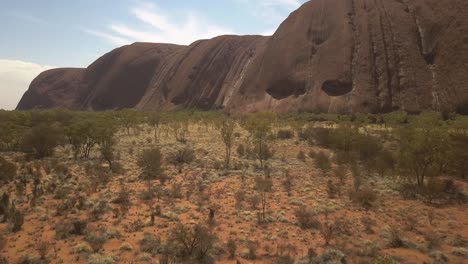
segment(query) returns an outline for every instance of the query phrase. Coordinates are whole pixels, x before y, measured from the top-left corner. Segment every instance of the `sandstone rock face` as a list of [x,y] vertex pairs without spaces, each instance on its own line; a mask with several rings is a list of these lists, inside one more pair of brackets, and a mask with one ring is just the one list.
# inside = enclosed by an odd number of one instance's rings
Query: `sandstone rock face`
[[286,19],[272,37],[250,36],[223,36],[212,39],[198,41],[189,46],[181,46],[162,44],[138,43],[117,49],[104,56],[86,69],[61,69],[45,72],[35,79],[19,104],[17,109],[46,108],[60,107],[76,109],[101,110],[133,107],[146,110],[171,110],[183,108],[222,109],[229,111],[304,111],[340,113],[367,112],[377,113],[398,110],[413,112],[424,110],[451,111],[468,114],[468,18],[468,0],[313,0],[305,4]]
[[46,71],[42,73],[32,81],[30,87],[23,96],[17,107],[20,110],[38,109],[59,108],[67,108],[71,109],[80,93],[80,87],[85,69],[63,68],[61,69],[54,69]]
[[75,104],[76,108],[95,110],[102,110],[126,108],[132,108],[136,106],[146,92],[152,78],[164,69],[166,64],[181,51],[186,47],[166,44],[139,43],[135,43],[131,45],[116,49],[102,57],[88,67],[84,75],[80,97]]
[[167,63],[165,71],[155,75],[149,87],[148,92],[138,106],[138,108],[148,110],[163,109],[196,108],[205,110],[222,108],[229,102],[230,98],[243,81],[243,77],[250,68],[249,65],[258,52],[262,50],[268,38],[260,36],[223,36],[208,40],[197,41],[185,49],[174,61]]
[[279,111],[298,110],[324,112],[386,112],[394,110],[403,110],[414,112],[427,109],[466,112],[468,96],[467,74],[468,52],[468,19],[467,2],[454,0],[441,1],[435,0],[315,0],[307,3],[288,18],[269,41],[264,53],[255,63],[256,71],[250,72],[231,106],[233,110],[248,108],[252,111],[267,109]]

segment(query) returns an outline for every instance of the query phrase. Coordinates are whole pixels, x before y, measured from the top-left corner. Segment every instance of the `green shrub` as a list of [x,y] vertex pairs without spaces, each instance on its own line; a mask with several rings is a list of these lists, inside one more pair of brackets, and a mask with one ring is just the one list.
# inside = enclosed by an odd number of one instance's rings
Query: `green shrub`
[[177,151],[170,154],[167,158],[167,162],[175,166],[179,169],[179,173],[181,173],[183,168],[183,165],[192,163],[195,159],[195,153],[193,149],[188,147],[185,147],[185,148],[177,150]]
[[140,177],[147,181],[148,193],[152,192],[152,180],[159,180],[161,184],[164,184],[167,179],[167,177],[162,167],[162,162],[163,158],[159,148],[152,148],[154,149],[144,150],[139,157],[137,163],[142,170]]
[[21,147],[22,151],[37,158],[42,158],[52,156],[56,147],[60,144],[63,138],[62,131],[58,127],[54,126],[50,126],[45,124],[42,124],[37,126],[30,129],[23,137],[21,143]]
[[302,207],[295,210],[295,216],[299,226],[303,229],[308,229],[312,228],[316,229],[320,228],[320,223],[321,222],[316,219],[315,213],[305,207]]
[[99,252],[107,241],[107,237],[104,232],[101,231],[101,230],[98,230],[94,231],[90,231],[86,232],[85,237],[85,241],[88,242],[91,247],[95,253]]
[[310,144],[314,143],[321,147],[328,148],[331,146],[332,142],[331,130],[326,128],[316,128],[308,127],[305,132],[306,138],[306,139]]
[[114,264],[118,263],[119,259],[117,256],[109,255],[93,254],[89,256],[88,260],[88,264]]
[[91,218],[96,221],[97,220],[99,220],[101,216],[107,212],[110,208],[110,207],[107,201],[105,200],[100,199],[94,203],[90,211]]
[[465,257],[463,258],[468,258],[468,249],[466,248],[455,248],[452,250],[452,254],[456,256]]
[[217,237],[213,234],[205,227],[201,225],[196,225],[192,227],[186,226],[179,224],[171,230],[170,240],[174,242],[179,255],[182,259],[187,260],[191,259],[198,263],[214,263],[213,255],[215,248],[215,244],[214,244],[217,239]]
[[0,155],[0,184],[3,184],[12,180],[16,175],[17,167],[15,164],[8,161],[2,157]]
[[282,129],[277,132],[277,138],[281,140],[291,139],[295,136],[294,135],[293,131],[285,129]]
[[55,225],[56,237],[57,239],[62,240],[60,239],[65,239],[71,236],[77,236],[84,235],[87,229],[87,222],[82,220],[74,219],[76,220],[72,220],[63,222],[59,222]]
[[145,233],[142,240],[141,239],[139,243],[140,247],[140,251],[154,255],[161,253],[162,247],[160,238],[155,236],[154,235],[149,233]]
[[328,155],[323,152],[320,152],[316,154],[314,158],[314,163],[317,169],[321,170],[323,174],[326,174],[331,168],[331,163]]
[[298,152],[297,157],[298,160],[304,162],[306,161],[306,156],[305,154],[302,150]]
[[386,246],[390,248],[400,248],[404,247],[405,244],[401,236],[401,232],[398,228],[394,227],[387,228],[389,229],[384,230],[384,236],[386,239]]
[[87,256],[88,255],[92,253],[93,253],[93,249],[91,247],[88,243],[84,242],[84,243],[77,244],[76,246],[72,247],[71,252],[74,254],[82,254]]
[[123,242],[119,248],[120,251],[123,252],[128,251],[132,251],[133,249],[132,245],[126,242]]
[[13,206],[11,206],[9,210],[8,217],[8,227],[10,231],[15,233],[21,230],[22,227],[24,223],[24,215],[17,209]]
[[372,207],[377,199],[377,193],[369,186],[365,186],[354,190],[349,191],[349,196],[352,201],[356,203],[365,208],[369,208]]
[[233,239],[229,239],[226,244],[226,247],[229,254],[229,258],[232,259],[234,259],[236,255],[237,246],[235,241]]

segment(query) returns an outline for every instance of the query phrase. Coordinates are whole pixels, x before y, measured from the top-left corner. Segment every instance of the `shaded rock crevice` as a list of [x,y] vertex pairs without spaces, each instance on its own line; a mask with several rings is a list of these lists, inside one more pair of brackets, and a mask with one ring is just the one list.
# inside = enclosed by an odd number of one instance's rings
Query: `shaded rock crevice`
[[349,93],[353,90],[353,86],[351,81],[331,80],[326,80],[322,85],[322,89],[327,95],[332,96],[341,96],[345,95]]
[[295,81],[288,79],[284,79],[276,82],[270,87],[266,90],[267,93],[275,99],[277,100],[281,100],[292,96],[297,97],[305,94],[306,92],[306,83],[303,81]]

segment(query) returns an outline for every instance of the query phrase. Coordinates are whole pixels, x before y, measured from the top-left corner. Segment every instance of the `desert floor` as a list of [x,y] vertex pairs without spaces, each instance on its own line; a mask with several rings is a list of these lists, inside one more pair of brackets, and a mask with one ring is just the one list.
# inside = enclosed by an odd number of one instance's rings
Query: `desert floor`
[[[5,230],[5,244],[2,253],[10,263],[17,263],[23,254],[37,256],[37,241],[47,241],[52,244],[47,257],[54,263],[87,263],[89,251],[83,236],[74,236],[63,239],[57,239],[55,227],[58,223],[76,219],[88,220],[88,228],[104,230],[110,237],[99,254],[117,256],[119,263],[158,263],[159,257],[141,253],[139,243],[145,233],[152,233],[165,241],[171,228],[180,222],[189,225],[208,222],[209,208],[215,209],[215,223],[208,226],[218,237],[217,245],[226,251],[219,253],[216,263],[277,263],[277,255],[287,255],[296,260],[307,255],[310,248],[320,255],[328,248],[337,248],[345,254],[349,263],[374,263],[378,255],[395,257],[400,263],[445,263],[435,261],[445,256],[447,263],[468,263],[468,212],[466,204],[432,204],[419,200],[404,200],[396,190],[396,181],[390,176],[385,177],[371,176],[366,182],[378,192],[377,202],[368,210],[351,202],[346,191],[353,185],[349,171],[345,186],[341,185],[332,171],[324,173],[316,169],[312,158],[306,156],[309,151],[324,151],[332,156],[330,151],[294,139],[278,140],[271,143],[276,155],[266,162],[270,168],[273,181],[273,191],[267,194],[267,224],[259,224],[257,218],[261,205],[254,209],[249,202],[249,197],[260,194],[254,188],[256,175],[263,175],[263,171],[258,169],[259,161],[242,158],[236,153],[237,146],[248,141],[248,133],[239,128],[232,152],[231,169],[223,169],[225,147],[216,128],[196,124],[190,126],[187,145],[195,149],[196,161],[184,166],[181,174],[173,165],[164,165],[166,173],[172,178],[163,187],[169,194],[156,199],[151,205],[138,197],[146,188],[146,183],[138,178],[140,173],[136,161],[140,150],[154,146],[153,131],[149,126],[133,131],[128,136],[124,130],[119,132],[116,153],[125,172],[113,176],[109,184],[99,187],[96,192],[89,191],[91,183],[84,169],[87,160],[74,160],[70,149],[60,147],[52,158],[67,166],[70,174],[62,185],[69,190],[64,197],[54,198],[54,194],[45,194],[34,204],[28,203],[27,195],[22,197],[15,196],[15,185],[3,186],[1,190],[8,190],[16,200],[16,205],[26,216],[21,232],[7,233],[7,224],[0,224],[0,230]],[[300,229],[294,212],[304,206],[313,211],[321,222],[340,221],[340,231],[335,233],[327,247],[320,229]],[[184,146],[167,130],[161,129],[160,134],[160,144],[163,155]],[[123,186],[130,193],[131,205],[125,216],[118,212],[119,205],[111,203]],[[85,197],[86,209],[57,210],[66,200],[80,195]],[[97,219],[90,219],[90,209],[100,201],[104,201],[108,209]],[[393,230],[398,230],[405,246],[397,248],[387,245]],[[328,180],[341,187],[341,194],[332,200],[326,191]],[[236,259],[229,259],[225,245],[229,238],[237,243]],[[154,225],[150,225],[150,207],[159,205],[162,213],[156,217]],[[283,185],[287,170],[292,179],[293,186],[289,196]],[[245,200],[236,206],[236,194],[241,190],[245,191]],[[256,245],[256,259],[247,259],[250,245]],[[18,160],[22,154],[16,153],[2,153],[8,160]],[[45,180],[58,177],[41,168],[41,174]],[[182,195],[175,199],[170,194],[178,185]],[[466,194],[468,188],[467,182],[456,181]],[[296,158],[299,151],[306,153],[305,162]],[[91,156],[91,160],[100,160],[96,149]],[[160,186],[155,180],[154,186]]]

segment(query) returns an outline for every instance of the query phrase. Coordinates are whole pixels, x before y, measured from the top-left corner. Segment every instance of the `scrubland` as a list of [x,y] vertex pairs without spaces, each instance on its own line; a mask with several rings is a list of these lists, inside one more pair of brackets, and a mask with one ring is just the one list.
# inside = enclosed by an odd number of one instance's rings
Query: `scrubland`
[[307,114],[280,116],[269,112],[229,117],[218,113],[189,111],[169,113],[146,113],[127,110],[98,113],[56,111],[0,112],[0,263],[282,263],[466,263],[468,259],[468,212],[467,208],[468,142],[468,121],[467,117],[427,112],[414,115],[398,112],[382,115],[329,115]]

